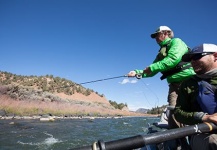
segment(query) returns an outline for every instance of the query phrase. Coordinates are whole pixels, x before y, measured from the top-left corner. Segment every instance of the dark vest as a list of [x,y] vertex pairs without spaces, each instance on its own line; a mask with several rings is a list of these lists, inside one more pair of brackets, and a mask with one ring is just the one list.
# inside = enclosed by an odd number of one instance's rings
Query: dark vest
[[198,83],[199,89],[198,87],[199,93],[197,99],[197,101],[203,111],[204,112],[210,114],[210,115],[216,113],[217,111],[217,89],[216,91],[217,87],[213,85],[212,85],[207,82],[203,80],[202,81],[198,81]]

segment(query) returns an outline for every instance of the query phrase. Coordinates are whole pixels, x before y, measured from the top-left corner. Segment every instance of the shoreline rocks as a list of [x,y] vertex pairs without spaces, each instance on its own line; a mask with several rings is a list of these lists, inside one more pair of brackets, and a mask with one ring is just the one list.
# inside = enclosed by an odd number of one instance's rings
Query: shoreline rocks
[[52,122],[57,120],[66,119],[86,119],[93,120],[97,118],[103,118],[101,119],[106,118],[104,119],[108,118],[115,119],[127,117],[157,117],[155,116],[107,116],[109,117],[101,116],[99,117],[95,116],[97,117],[87,116],[73,116],[69,117],[63,116],[0,116],[0,120],[39,120],[43,122],[44,121],[48,121]]

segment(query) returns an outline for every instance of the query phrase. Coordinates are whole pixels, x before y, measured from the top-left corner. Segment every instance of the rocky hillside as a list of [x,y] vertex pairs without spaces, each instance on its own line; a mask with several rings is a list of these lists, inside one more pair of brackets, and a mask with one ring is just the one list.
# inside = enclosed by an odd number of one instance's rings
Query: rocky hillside
[[56,115],[72,115],[101,116],[113,116],[117,115],[132,116],[140,116],[145,114],[130,112],[126,106],[123,110],[116,109],[111,105],[104,95],[98,93],[90,89],[87,89],[82,86],[71,81],[63,78],[57,77],[53,77],[52,75],[40,76],[21,76],[6,72],[0,72],[0,99],[1,103],[0,110],[4,110],[9,113],[17,114],[22,115],[31,115],[49,113]]

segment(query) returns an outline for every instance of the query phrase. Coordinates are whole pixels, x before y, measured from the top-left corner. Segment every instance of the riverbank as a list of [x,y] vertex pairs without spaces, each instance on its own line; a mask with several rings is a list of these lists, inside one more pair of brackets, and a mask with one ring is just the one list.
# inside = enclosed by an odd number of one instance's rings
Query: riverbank
[[[53,121],[64,119],[87,119],[91,121],[91,120],[98,119],[117,119],[121,118],[136,117],[144,117],[146,116],[115,116],[101,117],[97,117],[81,116],[68,116],[70,117],[66,116],[0,116],[0,120],[33,120],[48,121],[52,122]],[[148,116],[147,117],[156,117],[156,118],[159,116],[153,115]]]
[[[81,116],[84,117],[110,117],[129,116],[152,116],[152,115],[127,111],[106,107],[103,105],[98,105],[94,104],[90,105],[85,105],[82,103],[78,103],[74,104],[70,103],[65,103],[41,101],[16,100],[11,98],[8,96],[4,95],[0,95],[0,104],[1,102],[0,110],[0,114],[1,118],[6,119],[29,119],[29,118],[33,119],[37,119],[41,117],[42,116],[58,116],[54,118],[77,118]],[[25,116],[27,117],[22,117]]]

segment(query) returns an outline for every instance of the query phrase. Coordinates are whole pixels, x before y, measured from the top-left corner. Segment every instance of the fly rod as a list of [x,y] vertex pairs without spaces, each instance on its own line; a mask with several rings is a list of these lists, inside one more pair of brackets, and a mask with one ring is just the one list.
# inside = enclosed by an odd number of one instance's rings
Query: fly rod
[[[119,78],[128,77],[128,75],[123,75],[119,76],[113,77],[101,79],[91,81],[79,83],[76,83],[76,85],[82,85],[86,84],[91,83],[102,81],[114,79]],[[137,74],[134,76],[138,79],[141,79],[142,77],[142,75],[141,74]],[[64,87],[59,87],[55,89],[70,87],[71,86],[62,86]]]
[[[102,79],[91,81],[80,83],[78,84],[84,84],[96,82],[107,80],[109,80],[117,78],[128,77],[127,75],[121,75],[123,76],[119,76],[108,78]],[[142,74],[137,74],[134,76],[138,79],[141,79],[142,78]]]
[[102,79],[91,81],[80,83],[78,84],[84,84],[96,82],[107,80],[109,80],[117,78],[127,77],[127,75],[121,75],[123,76],[119,76],[108,78]]

